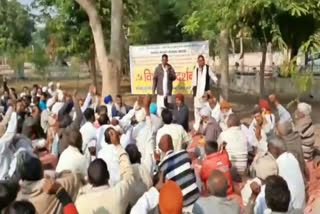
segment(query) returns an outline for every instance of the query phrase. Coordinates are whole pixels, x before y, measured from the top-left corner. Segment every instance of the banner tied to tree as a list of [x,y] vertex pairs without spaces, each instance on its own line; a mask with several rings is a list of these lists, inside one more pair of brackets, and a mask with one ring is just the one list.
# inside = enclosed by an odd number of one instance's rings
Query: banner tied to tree
[[177,78],[173,85],[173,94],[180,93],[187,94],[191,93],[192,77],[194,69],[197,64],[197,59],[199,55],[203,55],[208,63],[209,59],[209,41],[200,41],[198,42],[173,43],[163,44],[140,46],[130,46],[129,52],[130,56],[131,91],[134,94],[152,94],[153,74],[155,69],[161,62],[161,56],[166,53],[170,59],[168,63],[172,65],[176,73]]

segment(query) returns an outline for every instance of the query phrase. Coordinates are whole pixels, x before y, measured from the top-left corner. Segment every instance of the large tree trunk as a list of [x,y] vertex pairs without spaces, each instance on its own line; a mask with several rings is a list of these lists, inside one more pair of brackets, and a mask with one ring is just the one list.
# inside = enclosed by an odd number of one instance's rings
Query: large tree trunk
[[[119,89],[120,81],[117,81],[119,69],[118,71],[116,64],[112,60],[108,58],[104,41],[103,31],[101,22],[100,17],[96,8],[96,2],[92,0],[75,0],[83,9],[87,14],[89,18],[90,25],[92,30],[95,46],[98,61],[102,74],[102,96],[106,96],[106,95],[110,94],[114,96],[119,93]],[[112,25],[118,23],[112,22]],[[114,1],[111,2],[114,3]]]
[[230,34],[229,37],[230,35],[230,40],[232,51],[233,57],[235,57],[235,42],[232,36]]
[[91,72],[89,72],[92,84],[92,85],[96,86],[98,92],[99,89],[98,86],[97,77],[96,60],[96,54],[95,49],[93,44],[90,51],[90,53],[89,66],[89,71]]
[[239,59],[240,63],[240,71],[243,72],[244,72],[244,54],[243,43],[243,39],[244,38],[240,37],[240,55]]
[[[122,70],[121,63],[122,58],[123,42],[123,36],[124,36],[122,27],[123,21],[123,0],[112,0],[111,19],[111,38],[110,55],[114,64],[115,74],[116,72],[115,80],[120,83],[120,78]],[[118,86],[117,91],[119,92],[120,87],[119,83]]]
[[262,58],[260,66],[260,74],[259,72],[260,76],[260,98],[263,99],[264,97],[264,74],[266,61],[267,49],[267,44],[262,44]]
[[220,61],[221,79],[221,88],[222,96],[224,100],[228,100],[229,98],[229,59],[228,55],[229,45],[229,41],[228,30],[222,30],[220,33],[219,43],[220,49],[220,57],[221,63]]

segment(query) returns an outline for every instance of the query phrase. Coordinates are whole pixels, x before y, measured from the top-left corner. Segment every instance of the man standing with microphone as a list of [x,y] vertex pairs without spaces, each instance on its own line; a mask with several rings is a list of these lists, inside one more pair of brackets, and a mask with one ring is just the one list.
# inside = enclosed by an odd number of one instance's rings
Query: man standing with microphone
[[168,55],[164,54],[162,56],[162,64],[160,64],[156,67],[153,78],[153,86],[152,91],[154,95],[156,90],[157,92],[157,99],[158,115],[161,115],[161,112],[164,107],[165,109],[164,100],[166,96],[167,98],[169,103],[172,103],[172,97],[173,83],[176,79],[176,74],[173,68],[169,63],[168,65]]
[[215,84],[219,83],[218,82],[218,78],[207,64],[205,64],[205,59],[203,55],[199,55],[198,58],[198,65],[195,69],[193,73],[192,83],[192,87],[194,100],[194,110],[195,122],[194,127],[195,131],[199,130],[201,120],[200,111],[204,106],[204,96],[206,92],[210,91],[210,79],[214,81]]

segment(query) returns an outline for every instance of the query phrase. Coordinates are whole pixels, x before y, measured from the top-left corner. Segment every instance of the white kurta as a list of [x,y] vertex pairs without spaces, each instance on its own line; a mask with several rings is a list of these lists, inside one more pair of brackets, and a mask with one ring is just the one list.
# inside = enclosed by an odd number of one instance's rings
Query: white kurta
[[68,148],[63,151],[59,159],[59,161],[56,168],[56,172],[60,173],[61,172],[65,170],[70,170],[74,173],[79,173],[85,176],[87,175],[88,163],[84,155],[82,155],[78,149],[78,148],[72,146],[68,146]]
[[182,144],[184,143],[188,143],[188,145],[191,141],[191,140],[188,134],[182,126],[178,124],[168,124],[170,125],[165,124],[162,128],[159,129],[156,138],[156,142],[157,146],[158,146],[163,135],[170,135],[172,139],[174,148],[174,151],[180,151],[182,148]]
[[110,177],[109,181],[110,185],[114,185],[118,183],[120,180],[120,172],[119,159],[120,157],[116,147],[112,144],[103,143],[102,146],[101,150],[98,153],[97,158],[104,160],[107,165]]
[[[209,69],[207,72],[207,66],[205,65],[202,70],[200,67],[196,67],[193,73],[192,86],[192,88],[196,86],[197,88],[196,95],[194,98],[194,110],[195,120],[194,129],[197,130],[198,130],[200,126],[200,122],[201,118],[200,113],[201,108],[203,107],[205,103],[203,99],[203,96],[206,91],[205,90],[206,79],[207,73],[208,72],[211,79],[216,83],[218,80],[216,76],[213,72],[210,67],[208,67]],[[198,73],[197,71],[198,69]]]
[[15,136],[17,127],[17,115],[14,111],[11,115],[9,122],[8,127],[5,133],[0,139],[0,180],[3,180],[7,178],[10,167],[10,164],[12,160],[14,154],[12,152],[9,148],[10,145],[14,136]]
[[305,186],[303,177],[300,168],[299,164],[297,160],[291,153],[285,152],[278,157],[276,161],[278,165],[279,171],[279,176],[283,177],[286,181],[288,185],[291,195],[291,203],[293,208],[296,209],[300,209],[304,210],[305,206]]
[[96,147],[97,142],[97,138],[96,129],[91,122],[87,122],[80,128],[80,132],[82,136],[82,150],[88,162],[89,163],[90,163],[92,158],[90,154],[89,149],[91,147]]

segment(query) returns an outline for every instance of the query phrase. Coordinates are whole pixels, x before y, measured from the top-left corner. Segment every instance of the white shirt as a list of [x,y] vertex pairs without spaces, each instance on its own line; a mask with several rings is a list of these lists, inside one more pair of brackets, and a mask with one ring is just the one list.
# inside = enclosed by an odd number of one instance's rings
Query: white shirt
[[12,141],[12,140],[16,133],[17,125],[17,116],[16,112],[12,112],[8,125],[8,127],[5,133],[0,139],[0,180],[4,180],[8,177],[8,173],[10,168],[10,164],[13,158],[13,153],[10,149],[9,147]]
[[59,161],[55,171],[59,173],[65,170],[70,170],[74,173],[79,173],[85,176],[87,175],[88,163],[84,155],[80,153],[80,151],[75,147],[69,145],[62,153],[59,159]]
[[278,157],[276,161],[278,165],[279,169],[279,176],[283,177],[286,181],[288,185],[291,195],[291,202],[294,209],[300,209],[304,210],[305,206],[305,186],[303,178],[298,161],[296,159],[291,153],[285,152]]
[[166,96],[168,91],[168,79],[167,66],[166,68],[163,64],[162,67],[164,72],[163,85],[163,96]]
[[174,149],[174,151],[179,151],[182,149],[181,147],[183,143],[188,143],[188,145],[191,141],[191,140],[188,134],[182,126],[178,124],[166,124],[161,128],[159,129],[156,138],[156,142],[157,146],[158,146],[163,135],[170,135],[172,138]]
[[152,175],[155,164],[154,157],[153,159],[155,145],[154,141],[153,134],[152,124],[150,116],[148,116],[147,115],[145,124],[140,130],[137,134],[135,138],[136,140],[136,144],[140,153],[141,153],[141,164],[143,164],[146,168],[151,175]]
[[220,114],[219,125],[224,132],[227,128],[228,130],[227,122],[230,114],[231,115],[233,113],[232,109],[228,109],[230,110],[224,115],[225,114],[220,111]]
[[87,122],[80,128],[80,132],[82,136],[82,150],[86,158],[89,163],[91,162],[91,156],[89,150],[90,147],[96,147],[97,142],[97,138],[96,129],[91,122]]
[[220,119],[221,115],[220,117],[221,112],[220,108],[220,104],[217,102],[215,106],[212,110],[212,114],[211,115],[217,122],[218,124],[220,121]]
[[243,172],[246,170],[247,166],[248,148],[248,144],[246,136],[244,134],[240,128],[241,127],[231,127],[221,133],[218,139],[218,145],[222,145],[225,141],[226,145],[226,149],[229,155],[229,158],[232,163],[233,167],[238,168],[238,172]]
[[130,214],[147,214],[157,206],[159,202],[159,194],[158,190],[154,187],[151,187],[148,192],[144,193],[142,196],[132,208]]
[[103,143],[101,149],[98,153],[97,158],[104,160],[104,161],[107,165],[110,177],[109,183],[111,184],[109,185],[114,185],[118,183],[120,180],[120,172],[119,159],[120,157],[116,147],[112,144]]

